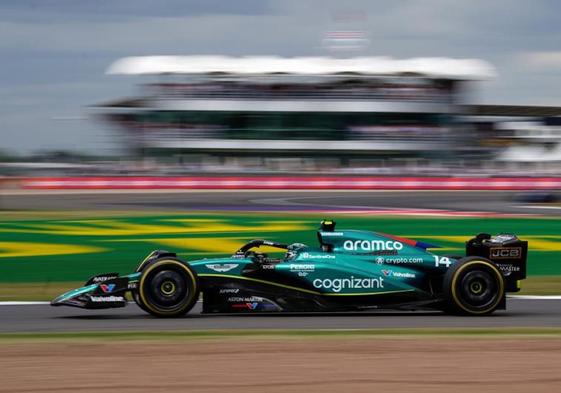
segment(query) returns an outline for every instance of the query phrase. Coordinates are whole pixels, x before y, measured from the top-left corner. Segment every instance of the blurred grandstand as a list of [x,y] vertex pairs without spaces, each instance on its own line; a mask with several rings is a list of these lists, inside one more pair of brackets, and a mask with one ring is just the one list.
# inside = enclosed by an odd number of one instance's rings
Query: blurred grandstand
[[[491,78],[496,74],[492,66],[480,60],[463,60],[440,58],[397,59],[360,57],[343,59],[331,58],[228,57],[214,56],[149,56],[120,59],[107,70],[109,74],[150,75],[158,77],[158,82],[144,84],[139,97],[100,104],[103,118],[125,131],[129,145],[137,156],[154,158],[154,163],[164,163],[180,172],[187,171],[287,171],[373,173],[404,173],[449,174],[451,169],[464,173],[525,172],[532,163],[542,173],[558,170],[561,159],[561,137],[555,124],[561,112],[545,108],[481,106],[466,105],[467,85],[473,81]],[[530,124],[536,133],[550,137],[527,138]],[[522,154],[518,154],[520,144],[529,145]]]
[[[120,59],[109,67],[108,74],[145,76],[147,80],[136,97],[95,104],[96,115],[122,132],[131,159],[119,162],[98,160],[85,167],[72,161],[72,166],[46,166],[50,174],[112,173],[123,174],[254,173],[320,173],[456,175],[557,175],[561,168],[561,108],[467,104],[472,82],[495,77],[495,69],[485,61],[471,59],[421,58],[400,60],[384,57],[363,57],[345,58],[325,57],[303,58],[200,56],[145,56]],[[21,168],[39,170],[38,166]]]
[[437,162],[452,158],[457,150],[466,150],[465,144],[457,143],[456,136],[462,134],[454,119],[462,90],[460,86],[463,81],[491,77],[494,71],[488,64],[475,60],[427,59],[396,60],[385,58],[304,58],[187,56],[183,57],[140,57],[120,59],[108,69],[110,74],[157,75],[161,81],[144,85],[142,97],[100,104],[105,119],[125,130],[129,143],[138,155],[156,157],[197,169],[238,170],[348,170],[385,171],[422,161]]

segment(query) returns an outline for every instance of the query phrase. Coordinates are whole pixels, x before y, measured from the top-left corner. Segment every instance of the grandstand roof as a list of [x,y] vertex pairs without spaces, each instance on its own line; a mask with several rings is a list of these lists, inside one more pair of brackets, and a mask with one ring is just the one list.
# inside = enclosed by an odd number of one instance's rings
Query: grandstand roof
[[428,77],[463,80],[492,78],[496,75],[494,67],[486,61],[475,59],[429,58],[396,59],[389,57],[364,57],[346,58],[314,57],[298,57],[288,58],[269,56],[234,57],[222,56],[140,56],[138,57],[127,57],[117,60],[107,69],[106,73],[111,74],[141,75],[156,74],[208,74],[219,73],[244,75],[267,74],[318,75],[357,74],[373,76],[380,75],[420,74]]

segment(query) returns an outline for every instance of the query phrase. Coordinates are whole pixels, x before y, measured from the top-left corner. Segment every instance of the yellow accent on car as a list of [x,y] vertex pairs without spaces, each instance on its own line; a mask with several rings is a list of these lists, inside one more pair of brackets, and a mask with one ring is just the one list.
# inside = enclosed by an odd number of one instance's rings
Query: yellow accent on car
[[161,292],[166,295],[171,295],[176,292],[176,287],[174,283],[170,281],[165,281],[160,287]]

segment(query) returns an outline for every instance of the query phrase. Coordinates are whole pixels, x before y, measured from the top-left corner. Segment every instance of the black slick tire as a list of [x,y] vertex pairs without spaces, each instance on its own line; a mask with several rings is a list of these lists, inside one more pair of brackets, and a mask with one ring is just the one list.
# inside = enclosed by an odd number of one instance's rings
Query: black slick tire
[[487,315],[496,310],[504,298],[505,294],[505,287],[504,278],[501,272],[495,264],[486,258],[478,257],[467,257],[460,260],[449,268],[444,277],[443,286],[444,298],[446,305],[446,311],[453,314],[468,315]]
[[181,317],[190,311],[198,300],[199,294],[199,283],[196,273],[191,269],[187,263],[174,258],[163,258],[149,263],[143,268],[136,293],[133,297],[138,296],[135,300],[140,307],[152,315],[159,317]]

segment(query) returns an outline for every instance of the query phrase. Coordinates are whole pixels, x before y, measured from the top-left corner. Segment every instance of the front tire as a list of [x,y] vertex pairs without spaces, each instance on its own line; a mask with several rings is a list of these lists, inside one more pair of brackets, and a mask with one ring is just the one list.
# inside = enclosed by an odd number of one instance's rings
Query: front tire
[[491,313],[496,310],[504,298],[505,294],[505,287],[503,275],[494,263],[482,257],[469,257],[460,260],[448,269],[444,278],[443,287],[445,299],[448,311],[454,314],[469,315],[486,315]]
[[199,283],[195,272],[185,263],[179,260],[171,258],[167,258],[152,262],[143,268],[142,274],[139,281],[137,293],[138,299],[134,299],[140,307],[152,315],[159,317],[179,317],[184,315],[191,310],[197,301],[199,296]]
[[135,290],[131,291],[132,298],[139,308],[148,313],[150,313],[149,309],[146,307],[140,298],[138,290]]

